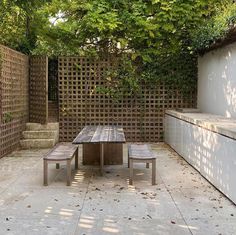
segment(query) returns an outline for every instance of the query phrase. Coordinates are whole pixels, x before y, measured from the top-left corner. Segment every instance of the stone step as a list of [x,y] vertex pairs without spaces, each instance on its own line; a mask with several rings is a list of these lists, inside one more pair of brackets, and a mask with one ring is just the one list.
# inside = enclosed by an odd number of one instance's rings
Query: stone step
[[44,125],[43,124],[35,123],[26,123],[26,130],[29,131],[47,130],[59,130],[59,123],[57,122],[53,123],[49,123]]
[[24,140],[20,140],[20,144],[22,149],[37,149],[52,148],[55,144],[55,140],[53,139],[22,139]]
[[48,108],[56,108],[57,110],[58,106],[56,103],[55,103],[48,103]]
[[48,111],[51,112],[58,112],[58,109],[56,108],[49,108]]
[[57,131],[51,130],[39,130],[35,131],[23,131],[23,138],[26,139],[55,139],[57,136]]
[[48,117],[48,119],[49,121],[54,122],[58,121],[58,117],[54,115],[52,115]]
[[58,111],[58,108],[56,107],[50,107],[49,106],[48,111]]

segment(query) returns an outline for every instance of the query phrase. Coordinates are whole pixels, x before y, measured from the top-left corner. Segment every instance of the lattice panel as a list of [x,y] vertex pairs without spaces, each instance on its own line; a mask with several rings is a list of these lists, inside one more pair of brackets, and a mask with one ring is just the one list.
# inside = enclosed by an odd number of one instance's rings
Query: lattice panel
[[29,110],[28,108],[29,104],[29,94],[28,96],[29,88],[29,61],[27,56],[13,50],[4,46],[0,46],[1,61],[0,84],[0,99],[1,97],[0,104],[0,157],[4,156],[12,151],[18,146],[22,131],[25,129],[25,124],[28,120]]
[[50,59],[48,63],[49,68],[48,69],[48,100],[53,101],[58,101],[58,60],[56,59]]
[[47,123],[48,119],[48,58],[45,56],[32,56],[30,59],[30,122],[42,123],[43,124]]
[[59,57],[59,101],[60,111],[59,115],[60,123],[60,141],[71,141],[85,125],[108,125],[112,124],[123,125],[127,141],[145,141],[154,142],[163,140],[163,122],[165,109],[195,107],[196,105],[196,94],[190,94],[187,100],[182,97],[176,90],[168,88],[161,84],[155,88],[149,89],[143,86],[143,94],[144,100],[139,99],[125,98],[117,104],[110,99],[95,91],[96,87],[103,84],[103,75],[107,68],[113,65],[108,60],[96,61],[87,58],[67,57]]

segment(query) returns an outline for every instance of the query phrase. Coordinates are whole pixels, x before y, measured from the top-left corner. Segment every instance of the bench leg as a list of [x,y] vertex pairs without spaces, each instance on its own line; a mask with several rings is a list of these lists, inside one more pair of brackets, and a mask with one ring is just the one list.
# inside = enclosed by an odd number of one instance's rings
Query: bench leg
[[130,166],[130,161],[129,154],[129,150],[128,152],[128,169]]
[[76,150],[75,155],[75,169],[78,169],[78,164],[79,150],[79,146]]
[[156,183],[156,159],[153,159],[152,162],[152,185],[155,185]]
[[60,169],[60,164],[58,163],[56,163],[56,169]]
[[103,171],[104,159],[104,144],[102,143],[100,143],[100,167],[101,175],[103,175]]
[[149,163],[146,163],[146,168],[149,168]]
[[67,160],[67,186],[70,186],[71,184],[71,160],[69,160],[71,159]]
[[133,185],[133,159],[132,158],[130,159],[129,157],[129,165],[130,171],[129,184],[132,185]]
[[44,186],[48,186],[48,164],[47,160],[42,161],[44,162]]

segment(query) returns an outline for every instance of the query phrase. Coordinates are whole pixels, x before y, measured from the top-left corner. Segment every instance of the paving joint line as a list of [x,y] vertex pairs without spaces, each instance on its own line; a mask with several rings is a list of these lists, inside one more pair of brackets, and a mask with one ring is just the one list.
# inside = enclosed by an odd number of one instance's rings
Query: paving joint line
[[166,185],[160,174],[159,175],[159,176],[161,179],[165,187],[173,202],[175,206],[179,212],[181,216],[189,231],[191,235],[193,235],[193,234],[186,221],[180,209],[176,203],[171,193],[170,194],[170,190]]
[[77,232],[77,229],[81,216],[84,206],[86,197],[87,197],[89,189],[89,187],[91,183],[91,181],[94,175],[92,170],[92,173],[89,179],[88,185],[87,186],[86,191],[84,195],[82,206],[80,212],[77,222],[76,227],[74,233],[74,235],[77,235],[76,230]]

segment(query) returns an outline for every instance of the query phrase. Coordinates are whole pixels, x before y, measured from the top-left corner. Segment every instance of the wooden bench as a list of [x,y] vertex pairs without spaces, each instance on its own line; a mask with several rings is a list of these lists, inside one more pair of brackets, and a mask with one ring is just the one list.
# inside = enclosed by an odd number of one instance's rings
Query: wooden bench
[[59,143],[43,158],[44,166],[44,185],[47,186],[48,184],[48,164],[51,163],[56,163],[56,169],[59,169],[61,161],[62,162],[66,162],[67,166],[67,186],[70,186],[71,184],[71,162],[75,156],[75,169],[78,169],[78,147],[75,145],[70,144],[66,143]]
[[146,167],[149,168],[149,163],[152,163],[152,185],[155,185],[156,183],[156,157],[154,153],[151,149],[149,145],[145,144],[132,144],[128,146],[128,166],[130,169],[130,175],[129,182],[132,186],[133,182],[133,163],[136,162],[141,162],[146,163]]

